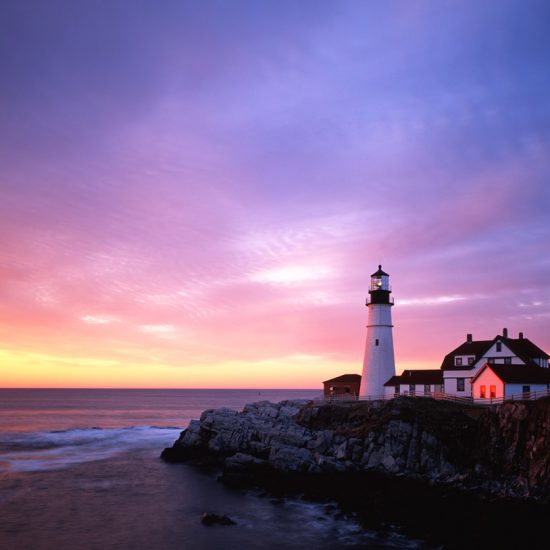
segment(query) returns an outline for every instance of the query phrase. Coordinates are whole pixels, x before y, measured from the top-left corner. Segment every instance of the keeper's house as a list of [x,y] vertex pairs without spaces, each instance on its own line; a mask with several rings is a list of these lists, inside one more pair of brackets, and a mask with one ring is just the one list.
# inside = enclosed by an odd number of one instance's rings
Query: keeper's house
[[[492,340],[473,341],[472,335],[468,334],[465,342],[445,356],[441,366],[445,393],[457,396],[479,398],[482,385],[488,398],[494,389],[495,396],[502,397],[508,395],[526,393],[522,390],[531,387],[538,387],[545,384],[544,380],[549,373],[548,364],[549,355],[529,340],[520,332],[518,338],[510,338],[505,328],[502,335],[498,335]],[[501,388],[499,394],[497,388]],[[491,367],[488,371],[486,367]]]

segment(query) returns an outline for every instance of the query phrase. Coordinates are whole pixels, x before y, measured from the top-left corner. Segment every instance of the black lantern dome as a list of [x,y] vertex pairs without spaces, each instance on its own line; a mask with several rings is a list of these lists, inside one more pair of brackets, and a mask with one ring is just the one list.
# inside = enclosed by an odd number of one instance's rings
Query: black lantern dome
[[390,299],[391,289],[389,282],[389,275],[382,270],[382,266],[380,264],[377,271],[371,275],[371,282],[369,291],[370,299],[367,299],[367,305],[372,304],[386,304],[393,305],[393,300]]

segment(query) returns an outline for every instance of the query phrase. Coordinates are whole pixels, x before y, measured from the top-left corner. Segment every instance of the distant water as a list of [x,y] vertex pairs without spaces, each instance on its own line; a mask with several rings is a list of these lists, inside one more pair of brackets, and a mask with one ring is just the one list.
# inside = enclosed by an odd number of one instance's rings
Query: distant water
[[[43,550],[69,548],[86,550],[127,549],[144,550],[294,548],[332,549],[337,548],[420,548],[418,544],[397,535],[381,536],[363,531],[350,519],[337,519],[325,513],[324,505],[293,499],[278,500],[248,492],[227,489],[216,481],[215,473],[207,473],[187,465],[165,463],[158,458],[161,450],[172,444],[191,419],[198,418],[203,410],[222,406],[240,410],[248,402],[318,397],[321,392],[313,390],[26,390],[0,389],[0,550]],[[203,511],[230,515],[238,524],[230,527],[204,527],[199,521]]]

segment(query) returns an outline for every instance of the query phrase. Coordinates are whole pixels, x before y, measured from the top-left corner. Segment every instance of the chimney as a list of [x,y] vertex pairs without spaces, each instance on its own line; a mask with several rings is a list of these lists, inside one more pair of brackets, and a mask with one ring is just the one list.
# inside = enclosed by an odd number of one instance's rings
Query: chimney
[[467,336],[467,342],[470,343],[472,342],[472,335],[473,334],[469,333],[465,336]]
[[503,336],[504,338],[508,338],[508,330],[509,329],[505,328],[503,330]]
[[523,332],[519,332],[519,338],[520,340],[524,338],[524,336]]

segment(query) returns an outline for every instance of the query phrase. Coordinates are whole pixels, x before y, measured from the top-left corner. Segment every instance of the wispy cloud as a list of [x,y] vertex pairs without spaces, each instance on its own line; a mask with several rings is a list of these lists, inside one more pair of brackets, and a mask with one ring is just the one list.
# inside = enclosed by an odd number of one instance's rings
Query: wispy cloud
[[334,271],[328,267],[311,265],[310,266],[298,265],[290,265],[262,271],[252,274],[251,280],[257,282],[281,285],[303,284],[313,281],[326,280],[334,276]]
[[475,297],[473,296],[469,297],[461,295],[455,295],[451,296],[441,296],[418,298],[411,299],[403,298],[399,298],[399,306],[438,305],[442,305],[450,303],[472,299],[474,298],[479,299],[479,296]]
[[107,315],[84,315],[79,318],[85,323],[93,325],[105,325],[110,324],[115,322],[119,322],[118,318]]

